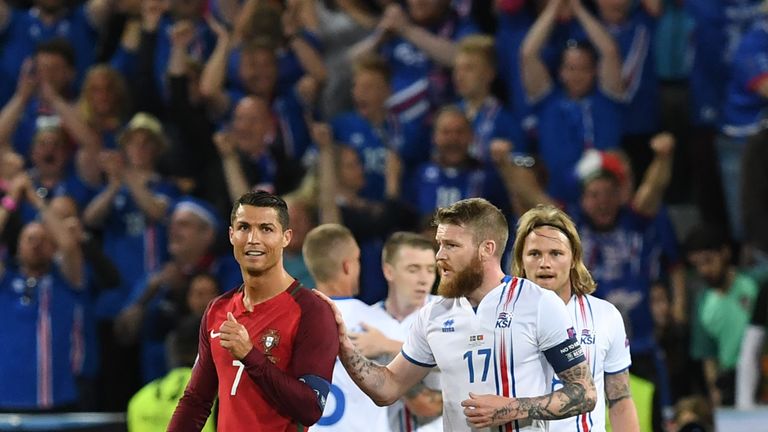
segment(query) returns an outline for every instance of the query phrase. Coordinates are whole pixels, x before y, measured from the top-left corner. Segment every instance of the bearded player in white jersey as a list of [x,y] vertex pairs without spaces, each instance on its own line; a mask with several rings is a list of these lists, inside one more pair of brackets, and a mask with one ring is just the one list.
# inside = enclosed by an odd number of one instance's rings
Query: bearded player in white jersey
[[[342,315],[344,320],[351,329],[356,329],[361,321],[367,321],[374,325],[382,325],[370,317],[370,306],[353,297],[359,291],[360,261],[360,250],[351,232],[346,227],[336,224],[323,224],[311,230],[303,242],[302,253],[309,271],[315,281],[318,290],[331,298]],[[337,357],[333,371],[331,387],[322,417],[310,430],[315,431],[340,432],[368,430],[374,432],[384,432],[388,430],[388,422],[387,409],[377,406],[360,391],[341,365]]]
[[[378,365],[358,353],[349,339],[340,313],[336,314],[341,344],[339,358],[354,382],[379,405],[389,405],[401,397],[406,391],[425,377],[432,367],[437,366],[442,371],[444,429],[452,431],[547,431],[547,420],[571,417],[594,409],[597,395],[587,363],[577,340],[565,304],[552,292],[541,288],[526,279],[508,277],[501,269],[501,258],[508,236],[507,222],[500,210],[484,199],[470,198],[438,210],[435,216],[436,237],[439,247],[436,258],[441,278],[438,293],[444,298],[423,307],[400,353],[386,366]],[[558,390],[551,391],[552,372],[557,373],[564,386]]]
[[[519,220],[513,252],[512,274],[521,277],[526,277],[540,286],[556,293],[566,304],[597,389],[597,402],[594,411],[570,418],[550,422],[549,428],[550,432],[606,432],[605,407],[607,399],[609,419],[613,430],[624,432],[639,432],[637,411],[630,392],[628,368],[631,364],[630,351],[623,320],[618,310],[610,303],[589,294],[595,290],[596,285],[582,260],[582,245],[576,228],[571,219],[563,212],[555,207],[541,205],[526,212]],[[553,389],[559,388],[561,384],[556,378],[553,382]]]

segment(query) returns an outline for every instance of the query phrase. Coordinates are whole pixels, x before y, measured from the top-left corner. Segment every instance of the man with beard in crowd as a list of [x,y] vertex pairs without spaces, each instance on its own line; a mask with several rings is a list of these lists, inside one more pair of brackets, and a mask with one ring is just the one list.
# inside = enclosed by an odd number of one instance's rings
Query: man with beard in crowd
[[[501,258],[508,235],[507,221],[500,210],[484,199],[471,198],[437,210],[434,220],[439,248],[436,257],[441,279],[438,292],[443,298],[422,308],[400,353],[385,367],[363,357],[348,338],[340,313],[336,312],[340,341],[339,358],[349,374],[360,388],[379,405],[388,405],[399,399],[406,391],[425,377],[432,367],[439,367],[443,375],[443,424],[445,430],[458,431],[480,430],[489,431],[491,427],[508,424],[520,431],[546,430],[546,420],[564,418],[593,410],[597,396],[592,378],[563,302],[555,295],[525,279],[506,276],[501,268]],[[550,388],[553,371],[564,381],[564,388],[553,392]]]

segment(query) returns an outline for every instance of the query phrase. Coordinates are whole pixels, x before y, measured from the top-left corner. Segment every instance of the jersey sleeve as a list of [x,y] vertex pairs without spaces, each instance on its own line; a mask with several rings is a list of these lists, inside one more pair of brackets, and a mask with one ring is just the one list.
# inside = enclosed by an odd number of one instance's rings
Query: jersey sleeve
[[419,366],[426,367],[435,367],[436,364],[433,353],[427,339],[427,327],[433,304],[428,304],[419,311],[416,319],[413,323],[401,351],[402,355],[410,362]]
[[623,319],[619,311],[612,305],[606,302],[606,309],[608,328],[606,329],[609,333],[609,347],[604,362],[604,370],[606,374],[618,373],[628,368],[631,364],[629,341],[626,335]]
[[268,360],[264,354],[255,348],[242,360],[250,377],[259,387],[280,413],[297,421],[306,426],[316,423],[322,415],[329,390],[336,356],[339,350],[336,322],[330,307],[308,290],[304,289],[296,298],[301,308],[301,316],[294,344],[292,358],[288,370],[284,372]]
[[547,291],[542,293],[539,303],[536,329],[539,348],[544,354],[547,360],[554,369],[555,373],[559,373],[585,361],[585,357],[582,349],[576,338],[571,318],[563,301],[552,292]]
[[210,414],[213,403],[217,395],[218,378],[211,351],[207,322],[211,307],[217,302],[213,301],[208,307],[203,316],[200,327],[198,347],[198,356],[193,367],[190,380],[174,412],[168,427],[168,432],[200,430],[204,427]]

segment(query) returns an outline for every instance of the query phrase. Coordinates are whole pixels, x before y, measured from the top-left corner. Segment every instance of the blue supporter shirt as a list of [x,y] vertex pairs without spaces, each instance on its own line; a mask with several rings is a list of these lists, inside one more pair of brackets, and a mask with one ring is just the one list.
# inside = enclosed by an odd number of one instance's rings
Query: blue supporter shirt
[[721,130],[726,134],[733,137],[745,137],[755,134],[764,127],[764,123],[768,118],[768,99],[756,92],[757,87],[763,84],[768,76],[768,19],[762,19],[745,35],[735,53],[731,69],[732,73],[728,89],[727,101],[724,110],[724,124]]
[[[100,319],[113,318],[126,304],[128,294],[136,282],[147,274],[157,269],[167,256],[167,226],[163,223],[149,220],[135,202],[127,188],[123,186],[112,201],[109,215],[103,225],[103,251],[114,263],[121,275],[121,284],[119,288],[102,292],[97,301],[97,314]],[[165,196],[170,204],[179,194],[174,184],[163,180],[155,179],[150,185],[150,190],[155,194]]]
[[649,292],[651,284],[659,278],[659,260],[669,239],[664,237],[669,235],[668,231],[658,229],[663,225],[655,219],[642,216],[627,206],[620,210],[613,228],[605,230],[598,229],[591,225],[583,211],[579,207],[570,212],[578,228],[582,241],[585,265],[589,268],[597,285],[594,295],[610,302],[616,306],[624,318],[632,352],[640,353],[650,351],[654,346],[654,325],[650,308]]
[[[388,62],[392,70],[392,77],[391,84],[393,93],[389,101],[389,107],[400,119],[404,124],[414,121],[428,114],[433,109],[451,101],[453,94],[449,69],[430,59],[428,55],[415,45],[400,37],[395,37],[383,43],[380,49],[380,53]],[[465,36],[479,32],[476,27],[471,21],[452,15],[439,25],[426,29],[435,35],[454,41],[458,40]]]
[[539,155],[547,170],[548,178],[547,193],[555,199],[567,204],[576,203],[580,194],[580,185],[574,175],[575,166],[586,149],[593,148],[604,151],[618,148],[622,132],[621,125],[624,106],[599,90],[594,90],[584,98],[577,100],[569,98],[561,87],[557,87],[534,106],[538,117]]
[[3,384],[0,393],[0,409],[21,409],[26,410],[49,409],[78,403],[78,394],[75,379],[76,364],[83,359],[84,340],[83,329],[77,325],[82,323],[81,293],[64,278],[55,263],[52,270],[40,278],[30,278],[17,267],[9,265],[0,279],[0,312],[5,320],[4,329],[0,334],[0,374]]
[[362,197],[376,201],[384,201],[385,193],[385,185],[387,150],[398,151],[402,145],[403,137],[399,122],[394,116],[390,115],[380,127],[375,126],[355,112],[348,112],[335,117],[331,123],[335,140],[345,144],[356,150],[362,163],[365,176],[365,186],[360,193]]
[[742,36],[760,15],[761,0],[693,0],[685,2],[687,10],[694,19],[695,27],[693,35],[694,56],[690,79],[690,92],[693,105],[692,110],[693,122],[698,125],[717,125],[720,120],[722,106],[725,102],[726,87],[729,80],[729,66]]
[[40,21],[38,9],[34,8],[27,10],[13,9],[7,26],[0,34],[0,38],[4,41],[3,50],[0,59],[0,103],[5,104],[14,92],[16,80],[24,60],[35,53],[37,45],[42,42],[57,38],[67,39],[72,45],[75,51],[75,61],[78,87],[83,78],[86,71],[95,61],[98,36],[96,31],[88,20],[85,5],[81,5],[70,10],[59,21],[49,26]]
[[411,203],[422,216],[430,215],[439,207],[446,207],[460,200],[473,197],[482,197],[485,186],[485,174],[480,164],[471,160],[464,168],[444,168],[433,162],[426,162],[414,172],[411,179],[406,183],[410,186],[405,189],[406,202]]

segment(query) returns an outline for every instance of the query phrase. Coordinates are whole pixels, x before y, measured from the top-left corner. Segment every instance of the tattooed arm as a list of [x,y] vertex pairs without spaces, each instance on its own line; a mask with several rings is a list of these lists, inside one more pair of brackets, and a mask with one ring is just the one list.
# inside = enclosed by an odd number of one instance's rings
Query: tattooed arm
[[350,376],[360,389],[364,392],[379,406],[391,405],[401,397],[411,388],[422,380],[431,369],[419,366],[405,359],[402,354],[398,354],[387,366],[380,365],[373,361],[366,358],[359,353],[350,342],[346,344],[342,343],[340,347],[339,358]]
[[527,398],[506,398],[495,395],[476,395],[470,392],[470,398],[462,402],[464,413],[473,428],[483,428],[496,426],[508,423],[515,420],[528,419],[553,420],[574,416],[594,409],[596,401],[596,391],[587,362],[582,362],[559,373],[559,377],[563,383],[563,387],[555,392],[543,396]]
[[629,373],[626,369],[618,373],[604,375],[606,400],[608,404],[610,422],[612,426],[613,430],[633,432],[639,432],[639,422],[635,405],[631,396],[629,380]]
[[348,336],[347,330],[341,313],[332,300],[317,290],[312,291],[329,304],[334,312],[339,334],[339,351],[338,356],[349,375],[360,389],[364,392],[379,406],[391,405],[406,393],[406,391],[421,381],[431,369],[427,367],[421,367],[405,359],[402,354],[398,354],[387,366],[383,366],[365,357],[357,350]]

